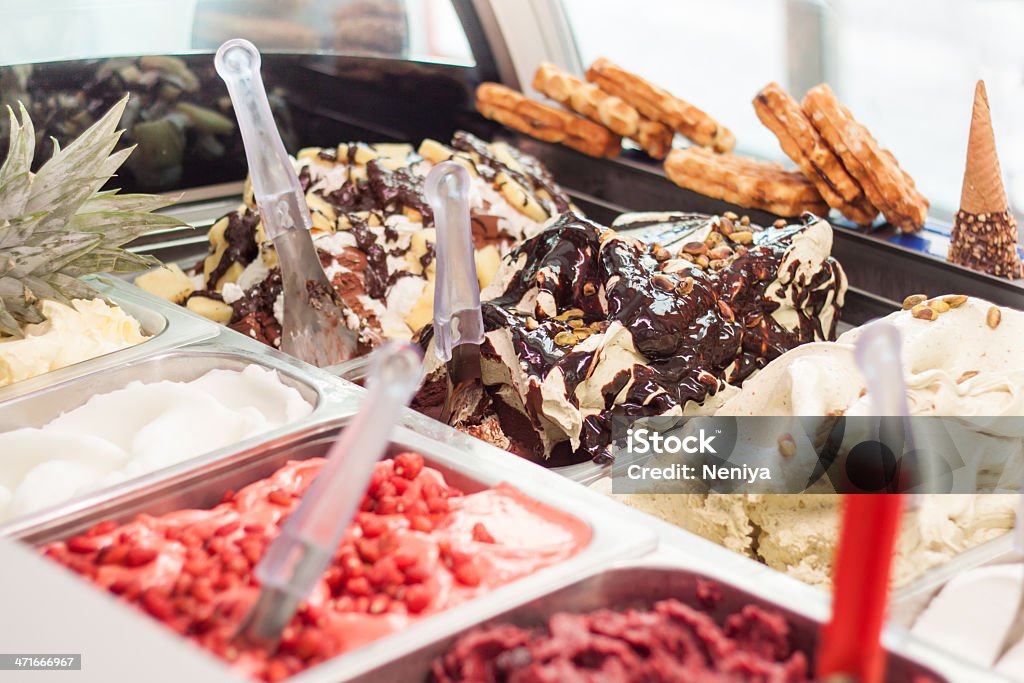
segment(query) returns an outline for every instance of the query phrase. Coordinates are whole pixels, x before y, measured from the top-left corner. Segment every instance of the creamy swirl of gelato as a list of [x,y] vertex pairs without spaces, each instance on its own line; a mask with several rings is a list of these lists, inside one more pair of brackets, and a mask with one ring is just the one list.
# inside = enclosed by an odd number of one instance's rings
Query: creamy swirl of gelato
[[47,319],[43,322],[25,326],[23,338],[0,338],[0,387],[33,377],[141,343],[146,339],[138,321],[116,306],[97,298],[92,300],[78,299],[72,301],[70,306],[51,300],[44,300],[39,303],[40,310]]
[[[1024,333],[1024,313],[972,297],[930,320],[916,317],[909,310],[896,312],[883,319],[900,330],[910,413],[916,415],[977,416],[1024,416],[1024,355],[1019,352]],[[763,370],[719,410],[721,415],[826,415],[839,411],[847,415],[872,415],[872,405],[865,381],[856,364],[853,347],[863,328],[856,328],[840,336],[835,343],[812,343],[791,350]],[[987,320],[996,318],[997,310],[999,322],[993,327]]]

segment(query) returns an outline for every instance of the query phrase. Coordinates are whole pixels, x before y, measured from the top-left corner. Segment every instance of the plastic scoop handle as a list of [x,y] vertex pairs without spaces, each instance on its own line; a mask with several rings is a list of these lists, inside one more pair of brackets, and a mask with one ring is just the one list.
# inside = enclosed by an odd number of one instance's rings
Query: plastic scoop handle
[[391,342],[373,353],[368,384],[369,392],[359,412],[328,452],[325,463],[295,511],[291,514],[255,569],[255,574],[263,585],[279,589],[300,600],[306,597],[325,571],[354,515],[370,481],[376,463],[385,451],[392,429],[420,383],[422,370],[422,354],[416,345]]
[[865,327],[855,343],[855,357],[859,368],[866,379],[875,414],[881,416],[909,416],[906,385],[904,380],[901,353],[901,338],[898,330],[892,324],[882,321],[877,321]]
[[[852,494],[844,497],[840,538],[834,565],[832,615],[822,634],[817,660],[817,676],[822,679],[835,674],[851,675],[861,683],[882,683],[885,679],[886,655],[880,639],[887,608],[892,560],[904,502],[903,494]],[[859,367],[867,379],[875,411],[881,416],[907,417],[908,412],[900,351],[901,341],[898,331],[888,323],[876,322],[865,329],[856,342],[855,354]],[[909,423],[906,427],[906,438],[910,438]]]
[[475,264],[469,205],[470,177],[468,171],[457,162],[445,161],[432,168],[425,180],[424,193],[433,211],[436,230],[436,286],[434,298],[434,326],[435,350],[440,360],[446,362],[451,361],[454,348],[462,344],[481,344],[484,340],[484,329],[480,304],[480,293]]
[[265,233],[272,240],[289,229],[299,228],[309,230],[312,222],[299,181],[276,127],[260,73],[261,57],[254,45],[245,39],[232,39],[221,45],[215,56],[215,68],[227,86],[242,136],[255,198],[260,209]]

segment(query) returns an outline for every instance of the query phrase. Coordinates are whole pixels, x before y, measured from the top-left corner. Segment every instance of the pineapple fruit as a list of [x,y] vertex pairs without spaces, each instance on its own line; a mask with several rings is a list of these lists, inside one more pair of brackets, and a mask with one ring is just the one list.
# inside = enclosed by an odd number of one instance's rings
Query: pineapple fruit
[[435,285],[433,280],[429,280],[425,282],[419,298],[409,311],[404,317],[404,321],[409,328],[414,331],[419,330],[433,320],[433,309],[435,289]]
[[203,296],[194,296],[189,298],[186,307],[193,312],[198,314],[214,322],[226,325],[230,322],[233,314],[233,308],[228,304],[212,298]]
[[73,298],[93,299],[100,295],[79,277],[96,272],[118,273],[139,271],[159,264],[155,259],[126,251],[121,247],[146,232],[183,225],[179,220],[151,212],[170,203],[162,197],[138,194],[119,194],[119,190],[99,191],[130,155],[133,148],[113,151],[121,134],[116,130],[127,101],[127,96],[63,150],[56,145],[52,157],[34,174],[30,171],[35,151],[35,131],[26,109],[20,105],[21,122],[10,108],[10,137],[8,155],[0,170],[0,336],[23,337],[23,326],[46,320],[37,303],[47,298],[68,305]]
[[501,263],[501,256],[496,246],[492,244],[476,250],[474,255],[479,287],[483,289],[490,285],[496,275]]
[[182,304],[195,290],[194,284],[189,276],[185,274],[177,264],[171,264],[155,269],[136,278],[135,285],[146,291],[173,303]]

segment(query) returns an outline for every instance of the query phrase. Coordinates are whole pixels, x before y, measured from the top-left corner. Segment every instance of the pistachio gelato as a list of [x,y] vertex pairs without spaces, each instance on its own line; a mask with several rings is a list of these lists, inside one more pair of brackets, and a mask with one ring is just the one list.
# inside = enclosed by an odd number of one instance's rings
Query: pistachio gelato
[[[962,552],[1005,534],[1014,524],[1018,494],[1002,493],[1021,489],[1022,434],[1020,420],[1000,419],[1024,415],[1024,356],[1018,351],[1024,330],[1024,313],[975,298],[952,295],[908,300],[906,308],[884,318],[900,331],[909,408],[912,415],[958,416],[959,431],[952,438],[969,438],[970,447],[959,449],[966,465],[963,469],[978,490],[992,493],[918,496],[903,518],[894,573],[894,585],[903,585]],[[812,584],[828,586],[838,533],[838,495],[627,494],[614,496],[625,503],[676,524]],[[872,415],[871,397],[854,357],[854,344],[863,327],[842,334],[836,342],[815,342],[789,350],[753,376],[716,411],[719,416],[755,416]],[[610,494],[610,480],[604,479],[594,486]]]

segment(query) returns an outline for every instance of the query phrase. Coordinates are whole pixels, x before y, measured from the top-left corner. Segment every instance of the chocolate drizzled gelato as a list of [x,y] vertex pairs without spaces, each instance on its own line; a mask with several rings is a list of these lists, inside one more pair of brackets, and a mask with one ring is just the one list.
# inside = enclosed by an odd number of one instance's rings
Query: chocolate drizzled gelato
[[[523,243],[509,255],[493,286],[484,292],[483,317],[487,332],[482,351],[485,411],[474,405],[459,416],[463,427],[477,426],[481,415],[497,418],[515,453],[552,465],[585,460],[609,461],[612,417],[692,414],[709,410],[726,392],[785,351],[807,341],[833,339],[847,283],[841,267],[831,257],[831,228],[825,220],[809,215],[796,224],[764,229],[721,217],[688,215],[689,231],[676,255],[660,244],[649,244],[593,223],[573,213],[566,213],[545,231]],[[437,409],[427,401],[438,394],[433,384],[446,382],[444,370],[430,353],[430,376],[413,406],[429,413]],[[682,215],[659,218],[677,237]],[[424,345],[430,342],[429,327],[421,337]]]
[[[550,217],[570,207],[569,199],[539,162],[504,143],[489,143],[460,131],[449,146],[427,139],[416,149],[407,144],[342,143],[335,148],[302,149],[294,163],[311,213],[314,237],[323,266],[346,309],[346,326],[359,332],[359,354],[366,353],[387,338],[408,339],[432,318],[435,232],[431,210],[423,194],[423,181],[433,164],[450,159],[467,166],[471,177],[471,216],[479,281],[486,287],[498,269],[502,255],[531,234],[536,234]],[[278,346],[284,302],[273,244],[266,240],[252,194],[247,190],[243,206],[217,222],[209,231],[210,253],[193,273],[194,286],[208,302],[196,312],[211,312],[237,330],[270,345]]]

